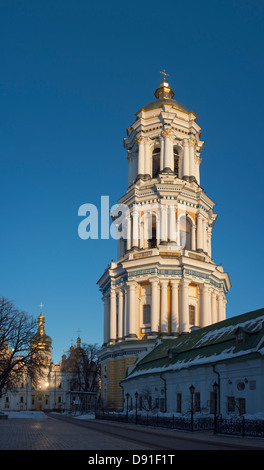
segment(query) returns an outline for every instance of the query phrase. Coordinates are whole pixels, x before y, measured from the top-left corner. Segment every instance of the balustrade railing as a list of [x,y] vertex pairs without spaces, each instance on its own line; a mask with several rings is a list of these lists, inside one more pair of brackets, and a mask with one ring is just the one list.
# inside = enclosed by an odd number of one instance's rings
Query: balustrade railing
[[151,415],[153,414],[127,413],[114,413],[98,411],[97,410],[95,418],[100,419],[116,421],[133,424],[179,430],[190,431],[211,431],[220,434],[232,435],[246,437],[253,437],[264,438],[264,420],[248,420],[243,417],[235,419],[224,419],[220,417],[200,417],[198,418],[194,416],[192,420],[191,417],[165,416],[161,414]]

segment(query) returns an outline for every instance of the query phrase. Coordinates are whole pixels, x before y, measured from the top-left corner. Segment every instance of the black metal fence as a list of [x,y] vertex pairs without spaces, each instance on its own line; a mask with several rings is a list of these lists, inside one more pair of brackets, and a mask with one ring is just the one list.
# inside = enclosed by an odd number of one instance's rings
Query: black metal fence
[[95,417],[97,419],[101,419],[148,426],[187,431],[209,431],[220,434],[248,437],[253,437],[264,438],[264,420],[248,420],[243,417],[235,419],[224,419],[220,417],[209,417],[205,418],[189,417],[164,416],[160,414],[152,415],[145,414],[143,415],[139,414],[113,413],[97,411]]
[[160,414],[153,415],[143,414],[145,415],[137,414],[128,414],[109,413],[97,412],[95,418],[100,419],[109,420],[141,425],[157,427],[161,427],[169,429],[176,429],[188,431],[193,431],[212,430],[214,427],[214,418],[203,418],[191,419],[187,417],[164,416]]
[[241,418],[233,419],[229,419],[217,418],[216,423],[216,432],[220,434],[224,434],[231,435],[246,437],[255,437],[264,438],[264,420],[252,420],[246,419],[242,416]]

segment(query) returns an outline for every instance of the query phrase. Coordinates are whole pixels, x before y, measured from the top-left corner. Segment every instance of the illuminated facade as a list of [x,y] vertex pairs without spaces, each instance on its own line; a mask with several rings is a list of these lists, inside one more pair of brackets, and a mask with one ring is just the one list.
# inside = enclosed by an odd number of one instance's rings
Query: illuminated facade
[[127,367],[133,364],[138,356],[153,346],[157,337],[174,337],[189,333],[191,328],[206,326],[225,319],[226,295],[231,286],[228,274],[213,261],[211,245],[212,230],[217,216],[213,211],[214,204],[200,185],[200,173],[201,153],[204,143],[200,138],[201,133],[196,114],[174,99],[174,93],[164,78],[155,92],[155,99],[137,112],[135,121],[127,130],[124,146],[128,154],[128,186],[126,194],[119,200],[119,204],[126,206],[127,210],[121,224],[116,223],[118,231],[122,234],[117,243],[117,261],[111,263],[98,282],[104,301],[104,342],[100,355],[102,370],[102,399],[106,406],[123,408],[123,391],[119,383],[126,375]]
[[[69,410],[72,408],[71,402],[73,399],[74,395],[71,391],[71,374],[66,371],[64,367],[64,362],[67,356],[63,355],[60,363],[56,364],[52,362],[52,339],[45,333],[45,318],[42,312],[42,304],[41,311],[38,317],[38,330],[31,340],[31,346],[38,348],[43,354],[42,373],[38,380],[37,384],[33,385],[32,382],[25,372],[24,377],[16,387],[3,393],[0,399],[0,410],[7,411],[49,411],[54,410],[58,411]],[[76,347],[72,346],[69,351],[80,348],[81,341],[78,337]]]

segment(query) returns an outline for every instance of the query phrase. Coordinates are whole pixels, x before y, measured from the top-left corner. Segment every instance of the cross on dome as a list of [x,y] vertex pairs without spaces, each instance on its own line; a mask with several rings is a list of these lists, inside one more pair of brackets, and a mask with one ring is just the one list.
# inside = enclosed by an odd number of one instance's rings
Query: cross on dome
[[163,80],[165,83],[165,76],[169,76],[168,72],[167,74],[164,68],[164,70],[159,72],[162,74],[163,74]]

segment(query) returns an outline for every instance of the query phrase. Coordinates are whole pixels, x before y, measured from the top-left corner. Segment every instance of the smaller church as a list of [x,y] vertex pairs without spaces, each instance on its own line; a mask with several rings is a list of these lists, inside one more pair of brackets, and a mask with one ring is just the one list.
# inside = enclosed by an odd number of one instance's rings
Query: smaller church
[[79,384],[76,383],[73,367],[77,356],[82,353],[81,339],[78,336],[75,347],[72,345],[69,350],[69,356],[63,355],[59,364],[54,364],[52,360],[52,338],[45,333],[45,318],[42,312],[43,305],[41,304],[41,310],[38,319],[38,330],[31,340],[31,345],[42,351],[43,355],[43,361],[41,378],[38,379],[37,385],[33,386],[32,381],[25,376],[24,380],[15,388],[4,393],[0,399],[0,410],[5,411],[56,411],[61,412],[66,410],[77,411],[86,411],[90,407],[94,400],[96,393],[81,391]]

